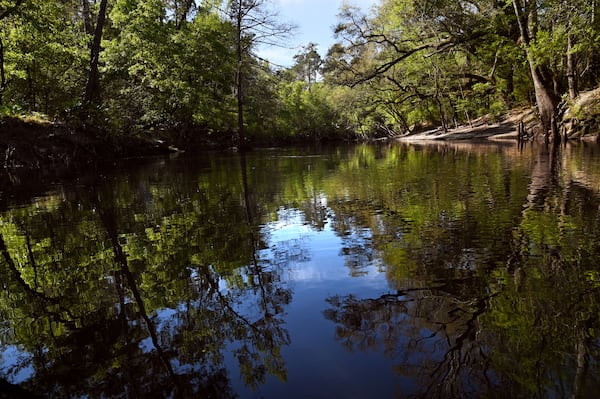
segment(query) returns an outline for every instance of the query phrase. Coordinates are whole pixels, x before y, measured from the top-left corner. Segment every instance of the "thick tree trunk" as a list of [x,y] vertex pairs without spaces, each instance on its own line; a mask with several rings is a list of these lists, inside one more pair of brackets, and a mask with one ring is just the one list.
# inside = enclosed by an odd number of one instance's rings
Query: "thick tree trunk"
[[84,104],[88,105],[99,102],[100,97],[99,70],[98,72],[99,57],[101,50],[101,42],[103,29],[105,21],[108,0],[101,0],[100,7],[92,44],[91,49],[90,68],[84,98]]
[[[552,132],[553,134],[553,122],[555,118],[557,106],[559,102],[553,90],[552,84],[544,81],[539,70],[535,65],[529,54],[528,55],[528,61],[530,66],[530,70],[534,87],[537,108],[539,116],[547,137]],[[528,48],[527,51],[529,53]]]

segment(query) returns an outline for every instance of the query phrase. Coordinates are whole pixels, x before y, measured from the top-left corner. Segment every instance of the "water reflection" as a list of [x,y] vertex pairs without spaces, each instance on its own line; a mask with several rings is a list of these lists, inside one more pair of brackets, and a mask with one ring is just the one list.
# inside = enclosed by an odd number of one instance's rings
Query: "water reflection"
[[[532,171],[526,189],[515,183],[514,168],[505,168],[497,177],[489,167],[483,172],[463,168],[444,177],[444,190],[438,190],[443,169],[431,168],[425,177],[433,188],[416,201],[408,201],[401,207],[392,202],[372,208],[372,214],[394,215],[395,222],[364,223],[375,233],[379,224],[401,226],[402,234],[391,238],[384,233],[380,249],[390,284],[398,291],[360,299],[351,294],[327,298],[330,308],[323,312],[326,318],[336,323],[336,338],[350,351],[373,351],[385,353],[395,360],[398,372],[416,379],[420,388],[411,393],[419,397],[478,397],[484,392],[507,397],[592,397],[597,386],[598,336],[598,284],[596,280],[600,221],[598,191],[591,189],[589,181],[597,181],[598,163],[586,166],[584,185],[576,177],[582,174],[581,170],[568,167],[574,153],[559,153],[536,148],[531,157],[518,160],[530,162]],[[398,219],[396,214],[410,215],[411,224]],[[466,155],[460,153],[453,156],[453,162]],[[448,197],[447,193],[456,188],[457,192]]]
[[248,198],[240,169],[236,168],[238,180],[231,176],[220,185],[235,184],[225,190],[199,190],[187,181],[180,185],[150,184],[146,181],[118,176],[107,182],[95,182],[88,188],[74,188],[63,201],[45,209],[38,203],[11,211],[2,219],[0,246],[5,262],[5,289],[2,294],[8,321],[4,343],[18,343],[29,362],[20,366],[36,370],[30,378],[13,378],[13,383],[32,392],[51,393],[53,397],[99,396],[131,396],[186,397],[199,393],[222,397],[233,396],[223,362],[223,351],[233,342],[241,343],[233,350],[246,385],[255,386],[263,382],[267,373],[285,378],[285,366],[280,354],[281,346],[289,344],[289,337],[281,319],[283,308],[291,299],[291,292],[277,275],[279,269],[256,262],[260,242],[250,216],[253,205],[237,198]]
[[0,386],[20,397],[27,395],[62,397],[335,397],[344,396],[365,397],[591,397],[598,385],[600,276],[600,164],[597,147],[575,146],[553,150],[531,146],[459,144],[429,146],[369,145],[313,151],[260,151],[246,156],[210,154],[202,157],[164,160],[139,167],[82,176],[73,184],[56,185],[50,194],[32,193],[32,200],[16,202],[0,215],[1,279]]

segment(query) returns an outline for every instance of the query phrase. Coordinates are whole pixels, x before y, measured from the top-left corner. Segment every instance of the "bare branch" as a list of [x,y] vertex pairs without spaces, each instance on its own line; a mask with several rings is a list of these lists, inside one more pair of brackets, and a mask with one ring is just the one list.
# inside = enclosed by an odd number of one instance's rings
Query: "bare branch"
[[399,55],[391,60],[384,63],[378,66],[372,71],[356,81],[351,84],[351,87],[354,87],[359,84],[364,83],[371,80],[376,77],[388,71],[397,64],[415,54],[428,49],[436,49],[436,51],[447,48],[454,44],[450,41],[446,41],[435,44],[426,44],[407,50],[402,51]]

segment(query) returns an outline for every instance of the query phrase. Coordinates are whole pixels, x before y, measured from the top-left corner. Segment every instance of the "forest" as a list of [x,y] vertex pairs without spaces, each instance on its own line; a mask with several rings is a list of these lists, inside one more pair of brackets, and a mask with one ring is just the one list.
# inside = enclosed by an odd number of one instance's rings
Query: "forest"
[[[533,107],[538,119],[539,133],[557,139],[567,109],[571,107],[569,133],[575,136],[597,128],[596,117],[585,122],[582,131],[575,125],[585,118],[570,106],[580,93],[598,87],[600,60],[600,13],[596,0],[382,0],[367,13],[347,2],[340,8],[335,32],[336,42],[322,58],[315,43],[308,43],[294,56],[295,64],[289,68],[274,65],[257,54],[258,46],[283,45],[295,27],[277,16],[276,2],[267,0],[0,0],[0,116],[5,130],[15,124],[14,118],[44,124],[109,142],[124,142],[134,138],[171,143],[179,147],[212,145],[237,146],[249,143],[280,143],[322,140],[350,140],[397,136],[433,127],[445,130],[472,123],[478,118],[500,119],[512,109]],[[16,148],[5,142],[2,149],[7,161]]]

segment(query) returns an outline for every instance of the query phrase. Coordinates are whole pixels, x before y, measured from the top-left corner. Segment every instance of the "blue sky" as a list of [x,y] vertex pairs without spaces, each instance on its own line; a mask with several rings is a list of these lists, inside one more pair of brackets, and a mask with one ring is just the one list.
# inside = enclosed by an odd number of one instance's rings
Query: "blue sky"
[[293,65],[293,56],[298,53],[302,46],[312,42],[317,43],[321,55],[325,56],[329,47],[334,43],[333,28],[337,22],[337,15],[341,6],[345,2],[352,5],[359,6],[366,11],[379,0],[273,0],[273,4],[282,21],[295,24],[298,28],[286,45],[290,49],[275,47],[263,48],[258,51],[260,56],[280,65],[289,66]]

